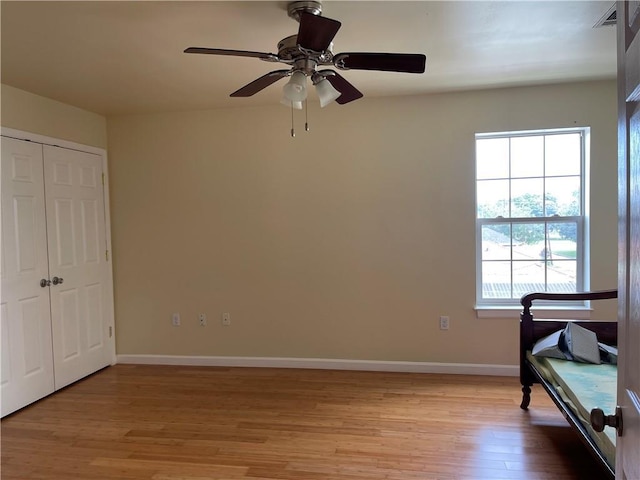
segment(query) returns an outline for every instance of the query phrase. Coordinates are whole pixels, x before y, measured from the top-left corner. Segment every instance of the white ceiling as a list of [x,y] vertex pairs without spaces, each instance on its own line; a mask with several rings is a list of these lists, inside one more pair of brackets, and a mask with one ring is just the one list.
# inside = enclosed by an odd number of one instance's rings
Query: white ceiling
[[[288,66],[247,58],[186,54],[182,50],[190,46],[236,49],[277,53],[277,41],[297,32],[297,23],[286,15],[287,2],[277,1],[194,1],[147,1],[41,2],[1,1],[1,79],[3,83],[104,115],[259,105],[279,102],[284,79],[250,98],[229,98],[230,93],[265,73]],[[614,1],[503,1],[501,2],[466,1],[323,1],[323,15],[343,22],[334,40],[334,52],[353,51],[424,53],[427,57],[427,72],[421,75],[365,71],[339,72],[367,96],[419,94],[444,91],[610,78],[616,76],[615,27],[592,28],[612,5]]]

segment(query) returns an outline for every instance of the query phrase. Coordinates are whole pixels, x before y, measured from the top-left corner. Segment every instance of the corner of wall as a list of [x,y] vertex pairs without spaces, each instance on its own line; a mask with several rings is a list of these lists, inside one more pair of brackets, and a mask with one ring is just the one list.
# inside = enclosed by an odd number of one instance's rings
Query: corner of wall
[[0,98],[1,109],[0,124],[4,127],[66,140],[100,148],[107,148],[107,137],[106,118],[102,115],[22,90],[5,84],[1,84]]

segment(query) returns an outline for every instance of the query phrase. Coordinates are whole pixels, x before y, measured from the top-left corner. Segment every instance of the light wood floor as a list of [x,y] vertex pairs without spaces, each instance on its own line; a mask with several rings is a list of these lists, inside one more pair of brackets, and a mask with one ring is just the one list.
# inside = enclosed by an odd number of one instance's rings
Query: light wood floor
[[299,480],[554,479],[602,479],[605,475],[543,391],[535,387],[529,412],[520,411],[520,386],[516,378],[305,370],[117,365],[106,369],[8,417],[1,421],[2,479],[46,479],[259,480],[274,479]]

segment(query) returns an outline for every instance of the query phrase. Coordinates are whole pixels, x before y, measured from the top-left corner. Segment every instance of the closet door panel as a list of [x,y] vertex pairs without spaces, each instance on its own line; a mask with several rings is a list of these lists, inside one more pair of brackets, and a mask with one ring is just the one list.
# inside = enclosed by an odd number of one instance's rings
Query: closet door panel
[[74,226],[73,200],[70,198],[56,198],[53,202],[53,210],[50,214],[53,218],[54,230],[49,230],[49,235],[55,235],[55,241],[56,249],[49,252],[54,257],[49,261],[54,265],[58,267],[73,267],[76,263],[75,255],[76,251],[75,243]]
[[98,202],[94,199],[87,199],[81,201],[80,205],[81,209],[81,218],[82,224],[81,229],[82,235],[82,252],[84,264],[98,264],[100,259],[100,243],[98,239],[100,234],[100,215]]
[[56,309],[59,315],[61,321],[59,328],[61,350],[57,356],[65,362],[72,360],[79,356],[81,352],[81,327],[79,305],[79,288],[62,288],[54,298],[59,302]]
[[2,228],[0,322],[2,368],[0,381],[1,399],[1,415],[4,416],[54,391],[52,340],[49,305],[49,287],[40,285],[41,280],[49,278],[48,269],[42,148],[40,144],[2,137],[2,167],[1,171],[2,207]]
[[[89,318],[98,318],[102,319],[104,315],[103,286],[100,282],[93,284],[87,284],[85,287],[85,293],[87,313]],[[105,341],[104,330],[101,322],[89,322],[87,326],[88,327],[87,336],[87,346],[90,351],[103,348]]]
[[107,304],[105,300],[108,294],[108,265],[105,258],[106,246],[103,187],[102,182],[102,158],[97,155],[45,145],[44,153],[47,214],[47,227],[49,232],[50,269],[52,281],[62,279],[61,283],[51,286],[51,304],[56,388],[60,388],[111,363],[111,353],[108,340]]

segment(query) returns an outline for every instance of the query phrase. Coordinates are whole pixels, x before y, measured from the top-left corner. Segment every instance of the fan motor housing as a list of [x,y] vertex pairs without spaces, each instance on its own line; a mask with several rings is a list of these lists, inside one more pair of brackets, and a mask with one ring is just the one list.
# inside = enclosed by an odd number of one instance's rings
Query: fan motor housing
[[310,55],[302,51],[297,42],[297,35],[292,35],[281,40],[278,44],[278,58],[285,63],[293,64],[295,68],[310,74],[314,71],[316,66],[320,64],[324,65],[331,64],[333,60],[332,44],[323,52],[318,55]]
[[296,56],[300,56],[301,53],[297,45],[297,35],[292,35],[283,39],[279,42],[277,46],[278,50],[278,57],[285,60],[293,60]]

